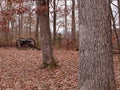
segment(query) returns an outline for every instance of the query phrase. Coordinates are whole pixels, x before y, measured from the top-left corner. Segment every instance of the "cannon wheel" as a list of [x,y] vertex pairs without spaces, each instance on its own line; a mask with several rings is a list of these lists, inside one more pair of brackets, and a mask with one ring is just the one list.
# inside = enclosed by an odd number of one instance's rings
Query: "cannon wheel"
[[16,46],[19,50],[24,48],[22,47],[20,41],[25,40],[24,38],[21,38],[16,41]]
[[36,47],[36,43],[34,39],[32,38],[28,38],[27,41],[31,41],[31,42],[28,47],[32,49],[35,49]]

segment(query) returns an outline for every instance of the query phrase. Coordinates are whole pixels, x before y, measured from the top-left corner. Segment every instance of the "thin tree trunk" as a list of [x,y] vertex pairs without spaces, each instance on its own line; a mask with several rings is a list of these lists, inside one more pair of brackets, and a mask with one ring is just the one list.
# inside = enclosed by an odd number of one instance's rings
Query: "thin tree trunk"
[[29,37],[31,37],[31,22],[32,20],[30,12],[29,13]]
[[[116,36],[117,44],[119,52],[120,54],[120,46],[118,34],[116,26],[114,17],[112,12],[112,8],[110,7],[111,16],[113,25],[113,30]],[[114,48],[113,47],[113,49],[114,49]]]
[[20,14],[19,17],[19,39],[21,36],[21,27],[20,22],[21,24]]
[[53,20],[53,44],[55,44],[56,38],[56,0],[54,0],[53,3],[53,12],[54,10],[53,15],[54,13]]
[[21,13],[20,16],[21,14],[20,19],[20,29],[22,35],[23,32],[23,15]]
[[36,27],[35,36],[37,44],[36,48],[37,47],[38,49],[39,41],[38,39],[39,35],[38,37],[39,33],[39,16],[37,14],[36,19],[37,23],[36,21]]
[[15,22],[11,21],[11,45],[13,45],[13,40],[14,28],[14,23]]
[[71,35],[72,33],[72,42],[73,46],[72,44],[73,48],[75,48],[75,41],[76,43],[75,34],[75,0],[72,0],[72,30]]
[[[36,25],[35,38],[37,43],[36,44],[37,46],[35,47],[39,48],[39,38],[38,40],[39,36],[39,15],[37,13],[36,18]],[[39,4],[38,0],[36,0],[36,5],[39,6]]]
[[120,30],[120,0],[117,0],[118,5],[118,9],[119,17],[119,32]]
[[53,56],[53,50],[51,40],[50,26],[49,21],[49,0],[43,1],[45,0],[41,0],[41,2],[40,0],[38,5],[42,6],[40,7],[45,7],[45,5],[48,9],[47,10],[45,9],[46,10],[42,13],[38,13],[40,22],[40,32],[41,36],[40,34],[41,38],[41,46],[43,57],[43,63],[44,67],[51,66],[56,66],[56,63]]
[[115,81],[113,65],[112,49],[111,44],[111,26],[110,9],[110,4],[109,0],[78,0],[79,16],[79,26],[80,30],[79,33],[79,48],[80,52],[79,57],[80,55],[79,80],[79,86],[78,90],[116,90],[115,85]]
[[67,0],[65,0],[65,49],[68,50],[68,31],[67,28],[68,30],[67,25]]

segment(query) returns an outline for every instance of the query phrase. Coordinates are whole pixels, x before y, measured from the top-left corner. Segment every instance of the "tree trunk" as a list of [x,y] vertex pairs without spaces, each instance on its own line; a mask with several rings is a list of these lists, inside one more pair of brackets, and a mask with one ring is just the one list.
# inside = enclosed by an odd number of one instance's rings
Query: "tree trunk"
[[13,46],[14,33],[14,21],[11,22],[11,27],[12,31],[11,36],[12,42],[11,42]]
[[111,27],[110,8],[109,0],[78,0],[79,14],[79,29],[80,27],[79,36],[79,45],[80,55],[79,53],[80,58],[79,75],[79,85],[78,90],[116,90],[115,85],[114,73],[113,64],[112,50],[111,43]]
[[[36,18],[36,26],[35,37],[37,44],[36,42],[36,47],[39,48],[39,38],[38,40],[39,34],[39,15],[37,13]],[[36,5],[39,6],[39,4],[38,0],[36,0]]]
[[56,0],[54,0],[53,3],[54,7],[53,8],[54,12],[53,23],[53,43],[55,46],[56,36]]
[[[120,47],[119,38],[116,26],[114,17],[112,12],[112,8],[110,6],[111,17],[113,25],[111,26],[113,26],[113,30],[115,34],[117,42],[118,50],[119,52],[117,53],[120,53]],[[113,42],[113,44],[114,44],[114,43]],[[113,47],[113,49],[114,49],[114,48]]]
[[40,34],[41,40],[41,46],[43,57],[43,63],[44,67],[51,66],[57,65],[56,64],[54,60],[53,54],[53,50],[51,42],[51,35],[50,31],[49,18],[49,0],[43,1],[45,0],[41,0],[40,2],[39,0],[39,4],[42,8],[43,7],[46,5],[47,8],[48,6],[48,10],[43,11],[45,12],[39,13],[38,12],[40,23],[40,32],[41,36]]
[[22,35],[23,33],[23,14],[21,14],[20,18],[21,16],[20,21],[20,30]]
[[[120,36],[120,0],[117,0],[118,6],[119,19],[119,29],[118,36],[118,40],[120,41],[119,34]],[[119,54],[120,52],[120,46],[118,47],[119,49]],[[117,42],[119,43],[120,45],[120,42]]]
[[[29,11],[29,37],[31,37],[31,26],[32,22],[31,11]],[[29,10],[30,10],[30,9],[29,8]]]
[[75,41],[76,43],[75,34],[75,0],[72,0],[72,33],[71,31],[72,37],[72,44],[74,50],[75,47]]
[[38,39],[39,35],[38,37],[39,33],[39,16],[37,14],[36,19],[36,25],[35,38],[37,43],[36,44],[37,49],[39,46],[39,40]]
[[19,39],[21,37],[22,31],[22,14],[19,14]]
[[67,25],[67,0],[65,0],[65,49],[68,50],[68,31],[67,28],[68,30]]
[[118,9],[119,17],[119,31],[120,29],[120,0],[117,0],[118,5]]

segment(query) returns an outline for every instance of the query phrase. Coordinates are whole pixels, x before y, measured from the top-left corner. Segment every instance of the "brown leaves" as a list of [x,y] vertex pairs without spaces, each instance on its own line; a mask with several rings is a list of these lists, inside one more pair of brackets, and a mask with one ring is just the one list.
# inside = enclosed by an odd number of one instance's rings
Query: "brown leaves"
[[[9,89],[12,90],[75,90],[77,89],[78,81],[78,58],[78,52],[74,51],[70,51],[58,50],[54,52],[56,60],[57,60],[59,67],[58,67],[54,69],[49,68],[43,69],[40,68],[42,63],[42,56],[41,51],[33,50],[18,50],[14,48],[7,48],[9,49],[0,48],[0,88],[3,88],[3,90]],[[120,65],[119,56],[114,56],[114,60],[115,74],[117,85],[118,90],[120,90]]]
[[46,68],[48,69],[41,69],[40,67],[42,63],[42,56],[41,51],[33,50],[18,50],[14,48],[7,49],[1,48],[0,49],[0,87],[2,87],[4,89],[11,88],[9,89],[22,90],[34,90],[32,89],[39,90],[73,90],[77,89],[77,79],[78,71],[77,69],[78,65],[77,60],[78,62],[78,52],[71,52],[73,51],[67,52],[62,50],[60,51],[55,51],[55,56],[59,66],[58,68],[54,69]]
[[48,6],[46,5],[42,6],[40,6],[36,8],[36,13],[40,15],[45,14],[43,13],[48,12]]

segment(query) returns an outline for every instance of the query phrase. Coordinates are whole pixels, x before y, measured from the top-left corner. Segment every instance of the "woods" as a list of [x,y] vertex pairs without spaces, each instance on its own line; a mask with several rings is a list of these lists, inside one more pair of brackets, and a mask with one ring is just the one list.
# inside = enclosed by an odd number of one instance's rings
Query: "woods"
[[58,0],[0,0],[0,62],[0,89],[5,90],[9,89],[12,90],[119,90],[120,88],[120,66],[120,29],[120,0]]

